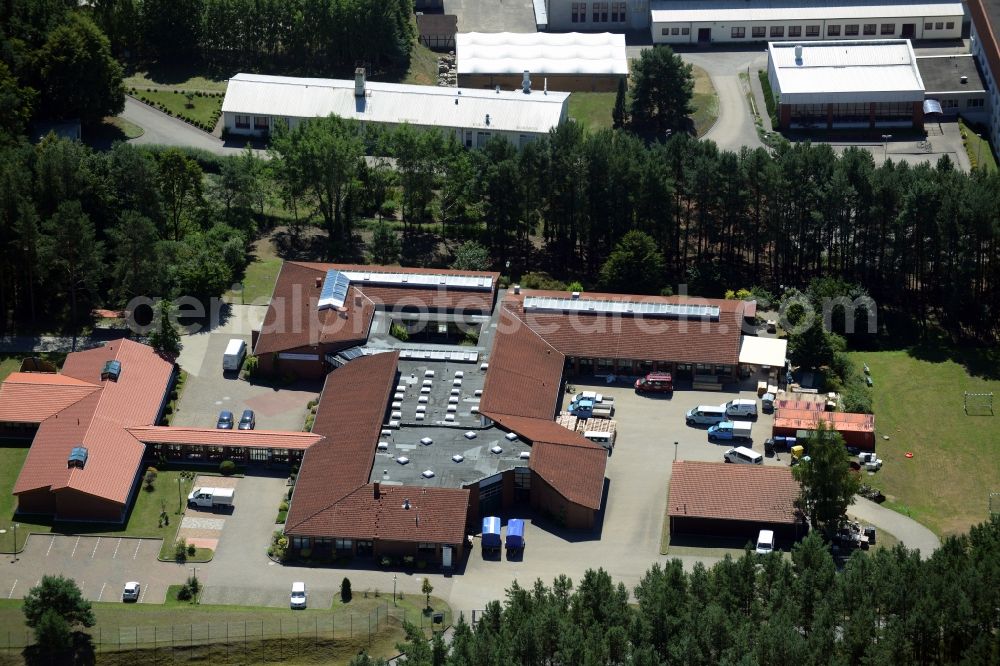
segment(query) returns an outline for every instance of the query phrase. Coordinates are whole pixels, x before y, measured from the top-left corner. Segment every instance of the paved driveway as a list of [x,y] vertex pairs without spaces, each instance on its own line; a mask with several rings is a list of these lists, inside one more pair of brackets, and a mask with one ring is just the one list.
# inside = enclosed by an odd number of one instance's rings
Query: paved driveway
[[120,601],[123,585],[129,581],[139,581],[143,587],[140,603],[164,603],[168,585],[183,583],[190,571],[182,565],[158,562],[156,558],[162,543],[160,539],[140,539],[123,537],[71,536],[34,534],[29,537],[24,550],[15,562],[10,558],[5,558],[0,568],[0,598],[21,598],[47,574],[61,574],[75,579],[85,597],[92,601]]
[[529,33],[537,32],[532,0],[444,0],[444,13],[457,15],[459,32],[506,32]]
[[144,135],[130,141],[138,145],[153,144],[199,148],[217,155],[237,155],[243,152],[244,147],[236,144],[228,145],[218,138],[195,128],[184,122],[166,114],[131,97],[126,96],[125,107],[120,116],[125,119],[138,125],[144,129]]

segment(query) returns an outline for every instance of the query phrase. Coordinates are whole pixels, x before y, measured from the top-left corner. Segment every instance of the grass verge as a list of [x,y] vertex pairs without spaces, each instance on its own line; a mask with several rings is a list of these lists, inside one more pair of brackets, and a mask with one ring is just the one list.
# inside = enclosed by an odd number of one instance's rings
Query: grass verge
[[241,283],[243,289],[235,289],[228,291],[225,297],[228,302],[259,305],[265,305],[269,303],[277,277],[283,263],[280,257],[263,257],[257,259],[248,265]]
[[971,128],[960,118],[959,123],[961,136],[972,167],[976,168],[980,166],[988,172],[994,172],[998,169],[996,160],[988,140],[983,137],[988,136],[986,132],[982,131],[977,132]]
[[[929,351],[852,352],[852,360],[858,365],[868,363],[874,381],[873,398],[879,457],[886,460],[882,470],[869,479],[869,483],[881,489],[887,497],[886,505],[923,523],[940,536],[961,533],[987,517],[990,492],[1000,492],[1000,465],[996,464],[996,453],[1000,445],[1000,434],[993,416],[966,416],[963,405],[963,392],[1000,392],[1000,381],[983,377],[1000,377],[996,361],[989,358],[987,354],[936,349]],[[981,376],[971,376],[966,367],[974,367]]]
[[765,101],[767,113],[771,121],[772,128],[776,130],[779,128],[779,119],[777,115],[776,103],[773,91],[766,71],[762,70],[758,70],[758,75]]
[[227,79],[218,79],[199,75],[177,69],[158,68],[154,71],[142,71],[134,73],[124,78],[124,83],[127,88],[171,90],[183,90],[207,92],[225,92],[227,87]]
[[612,114],[616,96],[616,92],[574,92],[569,96],[568,107],[568,115],[584,126],[587,130],[592,131],[612,127]]
[[131,94],[141,101],[206,131],[211,131],[220,117],[223,98],[222,93],[206,93],[176,90],[151,90],[138,88],[129,90]]
[[171,391],[170,398],[164,410],[164,414],[161,420],[161,425],[169,425],[177,409],[177,405],[181,395],[188,376],[186,371],[180,369],[175,384]]
[[421,85],[436,85],[438,76],[438,55],[416,40],[411,51],[410,66],[401,83]]
[[706,70],[697,66],[692,66],[692,71],[694,78],[694,87],[691,104],[694,110],[691,115],[697,137],[701,137],[713,127],[718,118],[719,112],[719,101],[717,93]]

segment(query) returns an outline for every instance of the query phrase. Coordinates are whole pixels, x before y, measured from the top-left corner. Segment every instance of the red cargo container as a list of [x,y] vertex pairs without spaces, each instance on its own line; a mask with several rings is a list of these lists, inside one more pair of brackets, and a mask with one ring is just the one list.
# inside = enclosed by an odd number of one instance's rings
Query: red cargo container
[[818,426],[819,421],[825,422],[828,427],[841,434],[847,446],[867,451],[875,451],[875,438],[874,415],[866,414],[804,410],[780,409],[775,412],[773,436],[795,436],[797,430],[815,430]]

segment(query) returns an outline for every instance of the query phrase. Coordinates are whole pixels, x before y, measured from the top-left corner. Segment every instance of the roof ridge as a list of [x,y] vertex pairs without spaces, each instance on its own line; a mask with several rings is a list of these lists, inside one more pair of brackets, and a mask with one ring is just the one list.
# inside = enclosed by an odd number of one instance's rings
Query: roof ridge
[[565,358],[565,354],[560,351],[544,337],[536,331],[515,311],[506,306],[506,297],[501,303],[502,307],[508,312],[534,335],[551,349]]

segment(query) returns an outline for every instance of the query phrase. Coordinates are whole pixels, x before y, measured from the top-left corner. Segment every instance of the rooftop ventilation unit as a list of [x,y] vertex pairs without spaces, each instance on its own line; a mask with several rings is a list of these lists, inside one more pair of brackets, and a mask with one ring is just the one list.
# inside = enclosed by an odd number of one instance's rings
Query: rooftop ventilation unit
[[110,360],[105,363],[101,373],[101,379],[102,381],[106,380],[117,381],[120,375],[122,366],[120,361],[116,360]]
[[425,437],[420,440],[420,443],[426,446],[430,445],[433,443],[433,439],[429,437]]
[[519,459],[525,460],[530,458],[530,452],[526,451],[523,451],[519,453]]
[[88,451],[86,447],[80,446],[73,447],[68,458],[67,464],[68,468],[75,468],[84,469],[88,456]]
[[468,431],[464,433],[464,435],[467,439],[474,439],[477,437],[477,433],[474,431]]
[[400,456],[396,458],[396,462],[401,465],[405,465],[409,463],[409,458],[405,456]]
[[460,454],[456,454],[452,456],[452,458],[453,462],[458,463],[459,463],[463,462],[464,458],[464,456]]
[[803,46],[800,44],[796,44],[794,48],[795,60],[796,64],[801,65],[803,61]]
[[530,94],[531,90],[531,83],[529,70],[523,70],[522,89],[523,94]]
[[503,451],[502,447],[498,445],[493,445],[495,446],[491,447],[490,451],[495,454],[501,454]]
[[411,506],[409,499],[404,499],[402,506],[403,510],[408,510],[412,507]]
[[377,447],[379,451],[387,451],[388,449],[388,442],[383,441],[379,441]]
[[963,74],[960,78],[960,83],[964,85],[968,83],[968,76],[964,75]]
[[428,470],[423,471],[421,475],[425,478],[428,479],[432,478],[436,475],[435,474],[432,470],[428,469]]
[[366,92],[365,69],[361,67],[355,68],[355,97],[364,97]]
[[515,441],[518,439],[518,435],[516,433],[512,432],[508,432],[505,436],[505,438],[509,441]]

